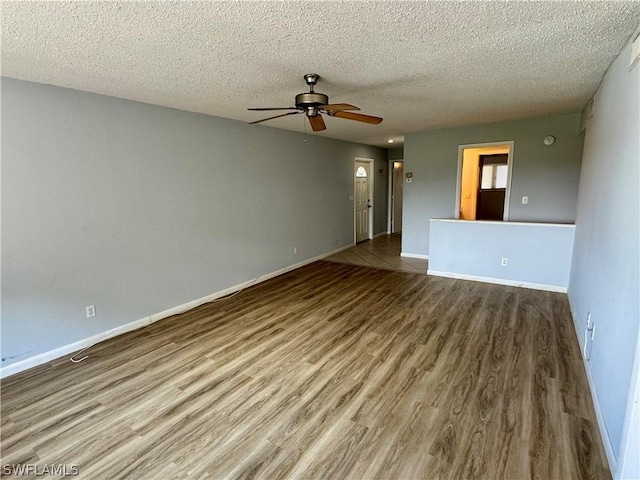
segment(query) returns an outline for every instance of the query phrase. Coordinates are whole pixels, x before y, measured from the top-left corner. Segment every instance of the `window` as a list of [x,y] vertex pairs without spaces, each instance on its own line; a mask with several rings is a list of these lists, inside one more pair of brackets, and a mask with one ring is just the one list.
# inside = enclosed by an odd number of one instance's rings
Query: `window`
[[365,168],[361,166],[357,168],[356,173],[356,177],[367,177],[367,173]]
[[508,167],[505,163],[504,165],[497,165],[495,171],[495,175],[494,188],[506,188],[507,184],[508,172]]
[[505,164],[500,165],[483,165],[481,180],[481,189],[505,189],[507,185],[508,166]]
[[481,189],[489,189],[493,188],[495,177],[493,173],[494,167],[493,165],[485,165],[482,167],[481,184]]

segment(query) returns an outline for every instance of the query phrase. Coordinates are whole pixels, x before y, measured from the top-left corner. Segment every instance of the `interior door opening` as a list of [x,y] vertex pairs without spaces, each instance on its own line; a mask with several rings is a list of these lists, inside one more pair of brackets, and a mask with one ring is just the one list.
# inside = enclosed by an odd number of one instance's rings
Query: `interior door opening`
[[508,221],[509,195],[511,179],[513,142],[502,142],[498,143],[460,146],[458,185],[458,193],[456,197],[456,218],[467,220],[481,220]]
[[404,164],[403,160],[391,160],[389,167],[390,174],[389,179],[389,214],[388,233],[402,233],[403,190]]

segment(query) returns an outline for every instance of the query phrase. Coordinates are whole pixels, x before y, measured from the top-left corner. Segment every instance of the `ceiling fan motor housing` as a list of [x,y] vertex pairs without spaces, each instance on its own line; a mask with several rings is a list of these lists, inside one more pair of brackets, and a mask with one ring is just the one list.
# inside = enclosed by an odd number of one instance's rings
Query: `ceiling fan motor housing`
[[324,105],[327,105],[329,100],[328,96],[320,93],[311,92],[307,93],[303,93],[296,95],[295,100],[296,107],[300,108],[305,109],[309,107],[316,107]]

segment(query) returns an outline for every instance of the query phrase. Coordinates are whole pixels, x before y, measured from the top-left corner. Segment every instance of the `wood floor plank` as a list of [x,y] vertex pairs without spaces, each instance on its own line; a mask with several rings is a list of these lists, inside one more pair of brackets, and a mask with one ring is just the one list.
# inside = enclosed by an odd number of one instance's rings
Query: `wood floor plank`
[[[610,479],[584,371],[565,295],[330,262],[317,262],[261,284],[92,347],[87,360],[76,365],[63,358],[1,381],[2,464],[78,465],[81,478],[296,479],[300,478],[381,479]],[[374,244],[357,253],[357,261],[373,263]],[[396,267],[388,251],[377,252],[390,267]]]
[[427,268],[427,261],[422,259],[401,257],[401,235],[397,232],[396,234],[386,235],[362,242],[351,248],[335,254],[325,259],[326,261],[371,267],[379,269],[401,271],[411,273],[426,274]]

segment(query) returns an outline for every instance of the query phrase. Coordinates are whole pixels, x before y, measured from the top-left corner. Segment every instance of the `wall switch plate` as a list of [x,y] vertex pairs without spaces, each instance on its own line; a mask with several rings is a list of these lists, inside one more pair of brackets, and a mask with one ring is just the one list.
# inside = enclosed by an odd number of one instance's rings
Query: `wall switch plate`
[[590,361],[591,357],[592,347],[592,341],[589,329],[586,329],[585,332],[583,353],[585,360]]
[[91,305],[86,307],[86,317],[88,318],[95,317],[96,315],[96,310],[94,305]]
[[529,202],[528,196],[523,196],[522,199],[522,204],[528,204],[528,200]]
[[508,264],[508,259],[506,258],[502,258],[501,261],[501,266],[507,266]]

